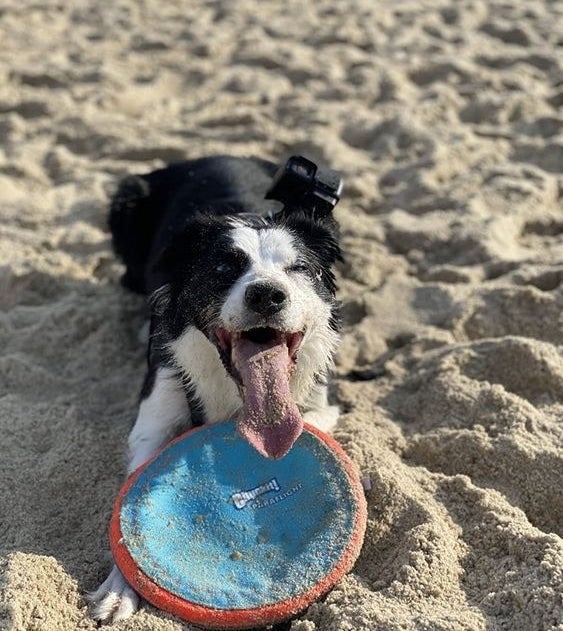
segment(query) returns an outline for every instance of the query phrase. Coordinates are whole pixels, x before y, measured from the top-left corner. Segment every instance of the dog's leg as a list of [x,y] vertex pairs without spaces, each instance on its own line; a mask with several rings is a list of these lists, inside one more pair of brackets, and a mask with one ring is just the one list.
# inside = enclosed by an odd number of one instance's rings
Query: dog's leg
[[327,385],[319,384],[314,386],[308,398],[304,415],[304,420],[325,432],[329,432],[333,430],[337,423],[339,415],[339,409],[337,405],[329,405],[328,400],[328,396]]
[[128,439],[129,457],[127,473],[131,473],[159,450],[172,435],[177,426],[181,422],[187,423],[189,419],[189,410],[186,396],[183,388],[181,379],[176,372],[168,368],[159,368],[156,373],[152,390],[141,402],[137,419]]
[[[143,392],[145,396],[141,402],[137,419],[128,439],[129,455],[127,474],[131,473],[159,450],[167,441],[180,421],[187,421],[189,416],[187,400],[180,380],[172,370],[165,368],[158,368],[150,392]],[[127,618],[136,612],[139,602],[139,597],[127,583],[118,568],[114,565],[108,577],[96,591],[89,593],[88,598],[95,606],[92,612],[92,617],[103,622],[115,622]],[[146,381],[151,382],[150,373]]]
[[128,585],[120,571],[115,564],[114,564],[107,579],[95,591],[88,593],[87,597],[89,601],[95,605],[91,615],[96,620],[103,622],[116,622],[126,619],[132,615],[137,611],[139,603],[139,597],[135,591]]

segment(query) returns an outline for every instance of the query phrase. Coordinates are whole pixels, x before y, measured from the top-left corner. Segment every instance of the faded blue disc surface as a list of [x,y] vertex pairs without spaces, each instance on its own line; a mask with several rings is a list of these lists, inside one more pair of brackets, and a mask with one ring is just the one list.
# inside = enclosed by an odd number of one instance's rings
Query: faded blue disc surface
[[260,607],[300,596],[325,578],[336,566],[349,545],[355,525],[356,503],[349,478],[337,455],[320,439],[306,429],[285,458],[275,461],[260,456],[237,432],[233,421],[205,427],[187,435],[167,448],[143,469],[123,499],[120,517],[120,525],[124,543],[137,566],[162,588],[192,603],[217,609],[244,609]]

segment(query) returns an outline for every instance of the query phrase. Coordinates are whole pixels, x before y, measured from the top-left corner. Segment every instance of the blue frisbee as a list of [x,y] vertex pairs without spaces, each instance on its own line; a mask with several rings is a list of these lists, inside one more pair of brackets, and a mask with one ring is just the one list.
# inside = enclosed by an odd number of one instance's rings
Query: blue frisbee
[[339,445],[328,435],[307,424],[289,453],[280,460],[271,460],[259,454],[236,432],[236,424],[231,421],[189,431],[164,448],[158,455],[135,471],[122,488],[116,501],[110,527],[110,541],[115,560],[126,579],[140,595],[155,606],[201,626],[214,629],[239,629],[275,623],[296,615],[333,587],[352,566],[360,551],[366,525],[366,506],[362,486],[354,466]]

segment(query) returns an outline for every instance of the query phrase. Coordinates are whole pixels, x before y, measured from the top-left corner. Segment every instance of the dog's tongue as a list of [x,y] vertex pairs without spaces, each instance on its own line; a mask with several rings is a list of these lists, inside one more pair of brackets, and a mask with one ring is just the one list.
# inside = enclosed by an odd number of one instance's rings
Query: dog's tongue
[[243,386],[243,407],[238,418],[237,427],[239,432],[258,452],[267,457],[275,459],[283,457],[291,448],[303,430],[303,420],[299,410],[291,396],[289,385],[290,358],[287,345],[282,342],[267,344],[258,344],[247,339],[240,338],[233,343],[233,362],[241,378]]

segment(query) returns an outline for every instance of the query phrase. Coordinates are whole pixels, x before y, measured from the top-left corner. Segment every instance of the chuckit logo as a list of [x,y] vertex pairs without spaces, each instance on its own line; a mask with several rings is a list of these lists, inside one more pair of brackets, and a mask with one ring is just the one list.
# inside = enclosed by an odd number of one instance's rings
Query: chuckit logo
[[271,491],[280,491],[280,487],[276,478],[273,479],[252,489],[235,493],[231,497],[234,504],[237,509],[242,509],[246,507],[248,503],[252,501],[261,495]]

